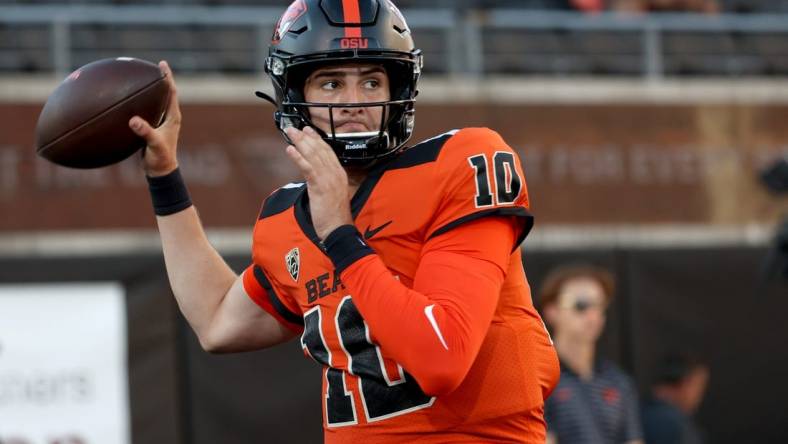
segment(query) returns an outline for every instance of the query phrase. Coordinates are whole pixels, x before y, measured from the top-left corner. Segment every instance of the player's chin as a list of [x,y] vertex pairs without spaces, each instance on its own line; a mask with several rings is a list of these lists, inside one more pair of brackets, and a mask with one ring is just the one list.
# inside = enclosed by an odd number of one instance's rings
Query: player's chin
[[341,125],[336,128],[336,132],[345,134],[350,133],[370,132],[371,130],[368,125],[357,123],[351,123],[349,124]]

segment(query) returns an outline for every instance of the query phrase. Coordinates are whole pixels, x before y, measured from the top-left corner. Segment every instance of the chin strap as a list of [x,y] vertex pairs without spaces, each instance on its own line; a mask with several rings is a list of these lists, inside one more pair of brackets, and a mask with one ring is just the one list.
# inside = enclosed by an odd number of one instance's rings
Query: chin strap
[[269,102],[276,107],[278,106],[275,100],[270,96],[260,91],[255,91],[255,95],[259,98],[260,98]]

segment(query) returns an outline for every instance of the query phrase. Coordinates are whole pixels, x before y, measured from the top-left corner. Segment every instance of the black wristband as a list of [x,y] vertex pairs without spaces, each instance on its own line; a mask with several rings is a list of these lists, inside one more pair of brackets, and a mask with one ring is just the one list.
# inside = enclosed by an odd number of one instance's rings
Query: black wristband
[[153,204],[155,214],[159,216],[164,216],[176,213],[192,206],[192,203],[185,183],[180,173],[179,168],[177,168],[169,174],[163,176],[155,177],[146,176]]
[[338,227],[327,236],[322,243],[325,248],[327,254],[336,268],[336,273],[339,274],[350,265],[359,259],[368,255],[375,253],[373,249],[366,244],[356,227],[348,224]]

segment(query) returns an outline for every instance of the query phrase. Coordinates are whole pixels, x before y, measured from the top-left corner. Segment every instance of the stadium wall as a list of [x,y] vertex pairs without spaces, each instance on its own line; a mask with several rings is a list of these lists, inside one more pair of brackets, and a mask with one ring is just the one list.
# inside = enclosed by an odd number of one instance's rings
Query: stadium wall
[[[573,103],[570,98],[584,83],[553,84],[507,83],[503,79],[497,88],[451,99],[451,82],[426,87],[422,95],[434,98],[420,102],[414,142],[460,126],[486,126],[496,129],[522,155],[534,212],[541,227],[560,225],[624,225],[695,224],[719,227],[772,225],[788,206],[768,194],[758,181],[758,170],[788,151],[788,102],[781,95],[785,88],[773,85],[773,97],[762,94],[769,89],[756,84],[746,88],[725,83],[696,88],[682,84],[660,88],[642,86],[640,94],[632,85],[589,82]],[[149,206],[136,156],[112,167],[87,171],[59,168],[37,157],[33,146],[35,123],[47,90],[38,83],[11,87],[0,80],[0,213],[10,216],[0,219],[0,231],[99,229],[151,229]],[[281,150],[284,143],[272,124],[272,108],[261,101],[253,102],[231,87],[224,101],[217,100],[216,82],[185,83],[183,111],[185,117],[178,156],[207,227],[250,227],[262,199],[278,186],[299,177]],[[86,212],[80,202],[102,202],[103,211]],[[472,90],[473,85],[457,84],[457,91]],[[498,100],[504,90],[513,91],[507,100]],[[243,89],[250,97],[255,85]]]

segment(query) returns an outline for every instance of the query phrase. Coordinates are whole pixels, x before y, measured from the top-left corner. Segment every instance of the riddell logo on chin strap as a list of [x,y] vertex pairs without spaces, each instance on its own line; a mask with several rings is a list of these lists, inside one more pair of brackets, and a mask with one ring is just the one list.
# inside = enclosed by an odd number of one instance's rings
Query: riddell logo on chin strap
[[346,38],[342,38],[340,41],[340,47],[343,49],[365,49],[369,47],[369,43],[367,38],[353,37]]

